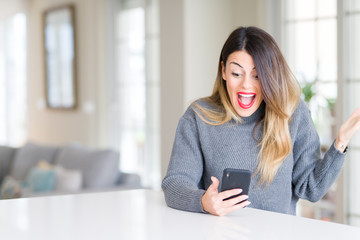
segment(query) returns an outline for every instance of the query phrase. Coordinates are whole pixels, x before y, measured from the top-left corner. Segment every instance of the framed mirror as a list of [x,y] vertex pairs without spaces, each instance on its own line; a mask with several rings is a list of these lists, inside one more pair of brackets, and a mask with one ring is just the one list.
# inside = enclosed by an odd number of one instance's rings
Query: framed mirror
[[58,109],[75,109],[77,104],[76,83],[76,60],[75,37],[74,8],[72,5],[68,5],[48,10],[44,12],[43,19],[45,73],[45,79],[46,99],[47,107]]

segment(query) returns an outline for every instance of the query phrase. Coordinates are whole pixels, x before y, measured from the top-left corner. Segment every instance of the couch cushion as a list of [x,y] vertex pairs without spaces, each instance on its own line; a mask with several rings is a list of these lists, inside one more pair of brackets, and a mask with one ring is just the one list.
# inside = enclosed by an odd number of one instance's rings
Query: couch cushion
[[0,184],[6,175],[8,175],[10,170],[10,165],[17,149],[15,148],[10,147],[6,146],[0,146]]
[[0,189],[0,199],[7,199],[18,198],[22,196],[23,192],[21,185],[21,183],[10,176],[6,176],[4,179]]
[[69,144],[63,148],[60,152],[56,160],[56,164],[68,169],[73,169],[81,171],[83,176],[83,188],[94,188],[109,187],[115,184],[117,178],[119,163],[119,153],[115,151],[111,150],[94,150],[83,146],[79,144]]
[[34,166],[36,167],[31,168],[27,178],[27,182],[30,186],[33,192],[42,192],[53,191],[55,188],[56,179],[55,170],[53,169],[45,169],[38,166]]
[[38,145],[33,143],[27,143],[25,146],[16,151],[15,157],[12,164],[10,174],[16,179],[21,181],[25,180],[31,168],[37,165],[37,164],[41,159],[49,163],[53,163],[58,150],[58,147],[42,145]]
[[83,181],[82,172],[79,170],[70,169],[66,169],[59,165],[58,165],[54,167],[54,168],[56,175],[56,185],[55,189],[56,191],[65,192],[76,192],[81,190],[83,185]]

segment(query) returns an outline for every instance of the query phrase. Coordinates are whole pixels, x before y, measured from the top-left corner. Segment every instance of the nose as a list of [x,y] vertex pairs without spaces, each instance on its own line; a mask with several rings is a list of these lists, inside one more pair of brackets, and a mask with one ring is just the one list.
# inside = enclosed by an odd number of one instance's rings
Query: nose
[[242,79],[241,84],[242,88],[247,89],[251,87],[251,80],[252,82],[251,76],[250,74],[246,74],[244,78]]

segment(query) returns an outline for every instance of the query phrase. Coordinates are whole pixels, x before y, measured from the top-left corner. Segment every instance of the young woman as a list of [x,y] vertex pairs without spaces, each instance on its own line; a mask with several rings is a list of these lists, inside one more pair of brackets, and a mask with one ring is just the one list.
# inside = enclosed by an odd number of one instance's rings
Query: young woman
[[[163,180],[162,186],[168,206],[182,210],[197,212],[206,212],[216,215],[224,215],[245,206],[295,215],[297,200],[301,198],[317,202],[328,190],[340,173],[344,160],[347,145],[352,137],[360,128],[360,108],[356,110],[341,127],[337,138],[321,160],[319,138],[306,105],[300,98],[301,88],[293,75],[273,38],[267,32],[255,27],[240,27],[232,32],[223,47],[219,60],[217,77],[212,95],[194,102],[187,110],[179,121],[167,174]],[[241,193],[241,189],[234,189],[218,193],[219,181],[225,168],[248,169],[253,173],[249,192],[249,196],[241,195],[230,200],[222,201],[230,196]]]

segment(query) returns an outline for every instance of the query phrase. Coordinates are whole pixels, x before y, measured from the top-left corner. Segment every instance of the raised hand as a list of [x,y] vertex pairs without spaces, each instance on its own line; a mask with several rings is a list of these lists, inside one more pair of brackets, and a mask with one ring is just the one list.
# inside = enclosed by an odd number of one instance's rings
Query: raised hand
[[339,130],[338,136],[336,139],[335,146],[339,151],[343,152],[350,141],[354,134],[360,130],[360,108],[357,108],[351,115],[341,126]]

